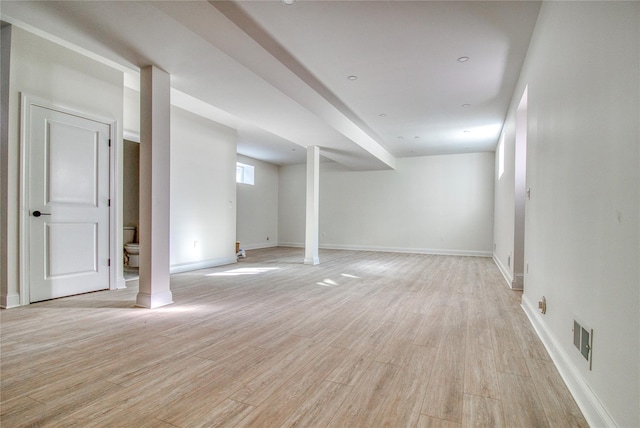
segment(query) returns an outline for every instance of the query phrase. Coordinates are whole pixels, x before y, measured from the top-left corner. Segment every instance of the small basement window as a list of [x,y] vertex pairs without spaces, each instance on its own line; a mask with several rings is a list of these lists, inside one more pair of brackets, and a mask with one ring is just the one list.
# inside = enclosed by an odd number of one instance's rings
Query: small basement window
[[236,165],[236,182],[244,184],[254,185],[254,166],[237,162]]

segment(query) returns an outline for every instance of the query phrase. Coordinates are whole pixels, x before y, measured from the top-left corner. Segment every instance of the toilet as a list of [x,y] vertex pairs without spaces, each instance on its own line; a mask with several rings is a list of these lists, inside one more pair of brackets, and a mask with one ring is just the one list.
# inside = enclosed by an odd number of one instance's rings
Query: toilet
[[124,247],[125,265],[131,267],[139,267],[139,243],[135,242],[136,234],[136,227],[130,226],[123,228],[123,237]]

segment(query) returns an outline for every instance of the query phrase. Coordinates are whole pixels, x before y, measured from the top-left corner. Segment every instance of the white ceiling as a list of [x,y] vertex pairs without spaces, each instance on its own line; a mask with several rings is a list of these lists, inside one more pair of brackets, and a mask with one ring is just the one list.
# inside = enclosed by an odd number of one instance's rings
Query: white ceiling
[[[280,1],[43,1],[1,1],[2,19],[91,55],[125,71],[129,81],[135,81],[138,69],[151,63],[172,74],[172,102],[239,130],[238,153],[278,164],[304,163],[307,145],[320,145],[323,156],[355,169],[383,169],[393,167],[397,157],[488,151],[494,150],[520,71],[541,3],[537,1],[331,1],[297,0],[290,6]],[[458,62],[459,57],[469,57],[467,62]]]

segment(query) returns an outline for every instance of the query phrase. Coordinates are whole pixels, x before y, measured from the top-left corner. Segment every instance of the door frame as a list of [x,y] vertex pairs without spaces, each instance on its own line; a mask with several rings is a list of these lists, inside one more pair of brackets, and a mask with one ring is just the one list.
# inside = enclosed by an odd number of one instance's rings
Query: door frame
[[30,113],[32,106],[37,106],[101,123],[109,126],[109,136],[111,143],[109,149],[109,197],[111,202],[109,209],[109,257],[111,261],[109,268],[109,290],[117,289],[117,260],[118,255],[117,238],[117,207],[119,206],[116,192],[117,186],[116,176],[117,150],[119,143],[117,137],[117,120],[110,119],[65,106],[24,93],[20,93],[21,102],[20,113],[20,135],[19,216],[19,283],[20,305],[30,305],[30,223],[29,219],[30,213],[29,199],[30,195],[29,181],[31,166],[29,161],[31,152],[30,135],[31,118]]

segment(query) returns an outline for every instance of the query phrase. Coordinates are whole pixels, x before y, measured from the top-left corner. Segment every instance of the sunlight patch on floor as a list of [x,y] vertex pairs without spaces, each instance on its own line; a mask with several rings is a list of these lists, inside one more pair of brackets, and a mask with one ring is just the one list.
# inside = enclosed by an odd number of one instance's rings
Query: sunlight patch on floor
[[277,267],[272,267],[268,268],[240,268],[222,272],[210,273],[205,276],[229,276],[250,275],[254,275],[264,273],[271,271],[281,269]]
[[354,275],[342,273],[341,275],[348,278],[359,279],[361,278],[359,277]]
[[329,279],[325,279],[321,282],[318,282],[315,284],[329,287],[334,286],[338,286],[339,284],[333,280]]

